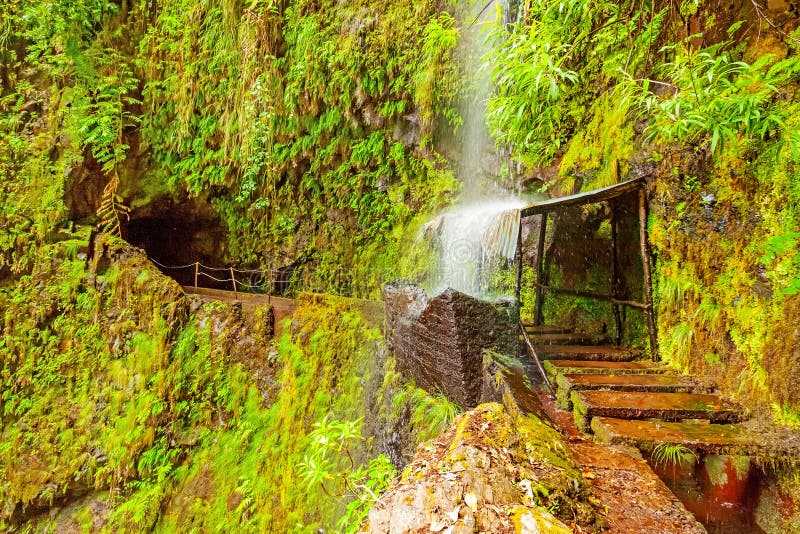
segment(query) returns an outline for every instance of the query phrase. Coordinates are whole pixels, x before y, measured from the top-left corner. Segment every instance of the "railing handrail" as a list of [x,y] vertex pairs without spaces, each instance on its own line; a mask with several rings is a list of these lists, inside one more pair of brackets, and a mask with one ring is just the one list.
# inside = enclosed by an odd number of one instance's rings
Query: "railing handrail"
[[[162,270],[169,271],[193,270],[193,288],[208,287],[200,283],[203,278],[219,283],[232,285],[234,294],[243,289],[245,293],[264,294],[274,296],[282,296],[286,293],[275,288],[282,283],[287,291],[324,292],[341,296],[354,296],[359,287],[344,278],[343,273],[346,269],[342,267],[327,271],[332,275],[332,284],[314,284],[314,279],[309,279],[302,265],[289,272],[284,276],[278,277],[281,269],[273,267],[266,269],[244,269],[231,266],[217,267],[206,265],[198,261],[192,263],[177,265],[168,265],[148,256],[149,261]],[[258,277],[258,283],[251,283],[254,278],[236,275],[254,275]],[[226,272],[229,276],[223,278],[222,272]]]
[[555,399],[556,395],[553,387],[549,380],[538,356],[531,340],[525,328],[524,323],[520,320],[518,324],[521,331],[529,353],[536,365],[549,391],[549,395],[551,399]]

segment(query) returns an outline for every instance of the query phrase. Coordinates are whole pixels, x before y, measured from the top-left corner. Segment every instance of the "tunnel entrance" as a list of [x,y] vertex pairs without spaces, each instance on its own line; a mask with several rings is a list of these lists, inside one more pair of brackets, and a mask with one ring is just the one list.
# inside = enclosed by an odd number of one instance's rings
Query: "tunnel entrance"
[[[131,211],[130,220],[123,225],[123,237],[132,244],[145,250],[149,258],[154,261],[160,270],[183,285],[194,285],[195,270],[193,265],[198,262],[210,267],[220,269],[218,278],[227,280],[224,270],[226,266],[224,260],[225,256],[226,236],[221,220],[211,206],[200,200],[188,198],[178,199],[163,197]],[[231,282],[219,282],[205,276],[202,282],[202,286],[218,289],[231,289]]]

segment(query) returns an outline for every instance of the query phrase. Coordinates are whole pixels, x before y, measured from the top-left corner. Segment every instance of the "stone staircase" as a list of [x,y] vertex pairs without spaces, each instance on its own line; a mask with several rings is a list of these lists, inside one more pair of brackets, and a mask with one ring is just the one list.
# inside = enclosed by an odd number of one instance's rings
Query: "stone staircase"
[[[608,340],[597,336],[576,335],[566,328],[555,326],[534,326],[526,324],[524,326],[556,394],[556,405],[560,409],[571,413],[577,427],[584,433],[593,433],[596,441],[605,444],[626,444],[650,451],[659,444],[679,444],[698,452],[715,453],[734,451],[739,454],[757,454],[764,451],[764,440],[760,433],[742,423],[746,418],[741,408],[719,396],[713,388],[690,377],[680,376],[665,366],[648,360],[644,353],[630,348],[611,345]],[[794,449],[785,453],[797,454]]]

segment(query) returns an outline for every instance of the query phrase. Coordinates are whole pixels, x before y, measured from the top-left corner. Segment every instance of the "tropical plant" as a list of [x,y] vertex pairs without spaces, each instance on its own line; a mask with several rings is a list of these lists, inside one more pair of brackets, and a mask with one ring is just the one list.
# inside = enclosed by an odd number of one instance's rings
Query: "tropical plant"
[[[673,57],[672,61],[661,64],[655,71],[656,79],[635,80],[629,75],[623,82],[635,102],[637,113],[650,120],[644,134],[651,140],[660,143],[674,142],[705,145],[715,154],[727,148],[737,150],[743,138],[765,140],[774,137],[788,143],[795,158],[800,158],[800,147],[796,132],[784,130],[786,116],[778,98],[784,87],[800,78],[800,60],[795,57],[778,61],[773,55],[764,54],[751,64],[741,60],[735,60],[729,40],[698,50],[690,44],[696,36],[691,36],[683,42],[663,47],[659,52]],[[738,24],[728,30],[732,35],[738,28]]]
[[[314,424],[314,430],[308,435],[309,445],[305,448],[310,451],[297,466],[305,482],[314,486],[320,486],[327,495],[347,501],[346,512],[337,525],[341,532],[354,533],[365,518],[371,506],[388,487],[397,474],[396,469],[386,455],[379,455],[365,463],[357,464],[351,449],[354,442],[364,440],[361,432],[362,420],[350,421],[337,421],[326,418]],[[341,463],[343,457],[347,458],[349,462]]]
[[675,466],[690,462],[694,463],[698,459],[697,454],[682,444],[660,443],[652,450],[651,457],[656,465]]
[[119,185],[119,179],[118,175],[115,171],[110,180],[105,187],[101,199],[101,203],[97,211],[97,215],[100,219],[99,225],[102,231],[116,236],[121,238],[121,217],[129,218],[130,209],[125,205],[117,192]]

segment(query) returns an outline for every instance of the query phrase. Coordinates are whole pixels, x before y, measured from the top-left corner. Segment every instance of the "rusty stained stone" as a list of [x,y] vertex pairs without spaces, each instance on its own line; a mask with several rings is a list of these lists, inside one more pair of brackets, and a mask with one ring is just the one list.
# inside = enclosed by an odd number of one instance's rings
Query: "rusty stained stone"
[[571,388],[581,390],[591,390],[608,389],[616,391],[651,392],[678,392],[687,393],[694,392],[700,389],[695,383],[686,378],[672,375],[598,374],[577,374],[564,376]]
[[601,416],[625,419],[635,419],[658,418],[671,421],[677,421],[683,419],[708,419],[713,422],[735,422],[741,419],[741,414],[734,406],[715,395],[687,393],[654,393],[607,391],[581,391],[578,395],[582,403],[586,408],[588,416]]
[[603,336],[595,336],[582,334],[566,333],[537,333],[532,335],[532,341],[536,346],[540,346],[577,345],[597,345],[604,341]]
[[594,346],[574,345],[544,345],[537,347],[537,353],[543,359],[586,360],[617,361],[631,361],[640,356],[641,352],[625,347],[605,345]]
[[513,311],[500,309],[487,302],[481,301],[452,289],[448,289],[430,300],[418,286],[393,282],[384,289],[387,323],[386,333],[388,345],[393,351],[400,371],[414,379],[419,386],[429,391],[440,391],[449,399],[465,408],[475,407],[480,401],[483,382],[483,352],[489,348],[508,355],[516,355],[519,350],[519,342],[513,318]]

